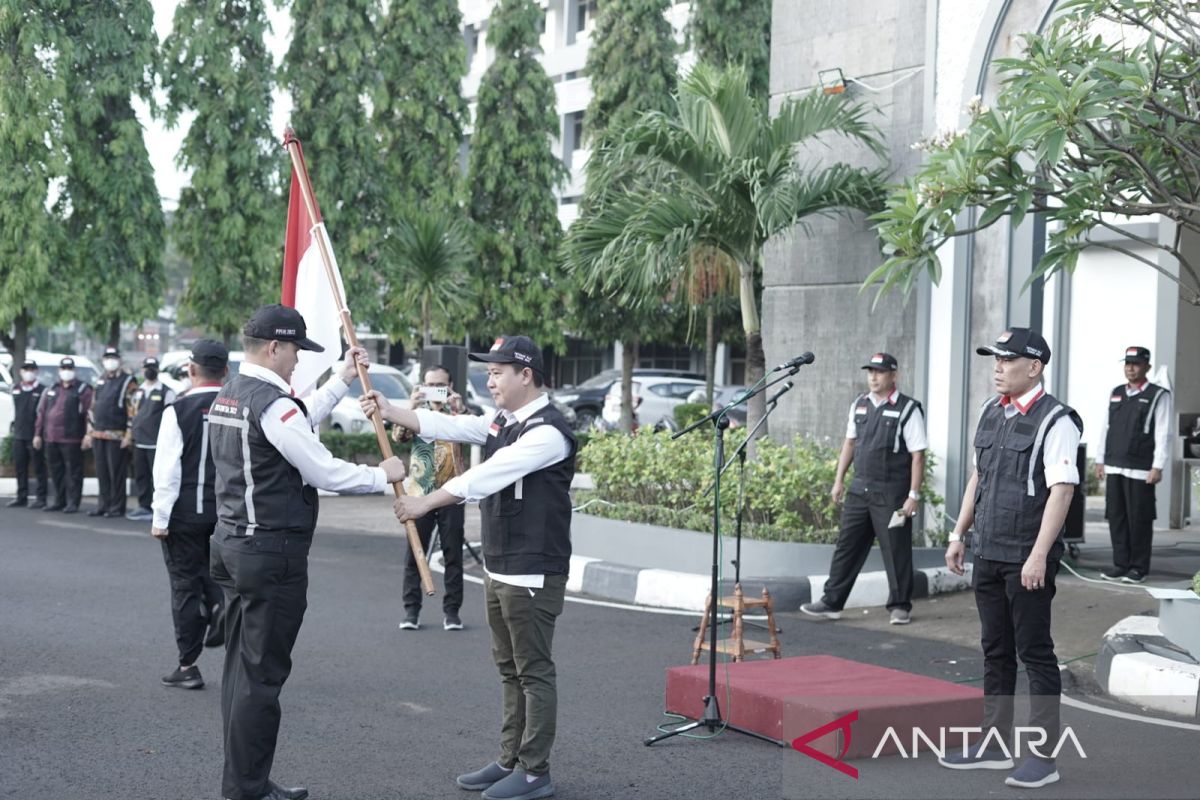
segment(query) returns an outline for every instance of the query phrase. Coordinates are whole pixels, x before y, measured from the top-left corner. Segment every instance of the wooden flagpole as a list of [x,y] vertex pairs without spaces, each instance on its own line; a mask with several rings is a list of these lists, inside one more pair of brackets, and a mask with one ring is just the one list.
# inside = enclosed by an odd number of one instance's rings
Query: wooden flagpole
[[[309,176],[300,149],[300,144],[291,128],[286,128],[284,135],[284,145],[288,150],[309,217],[315,226],[323,222],[319,217]],[[332,294],[337,304],[344,336],[351,347],[359,346],[349,310],[339,288],[334,272],[332,254],[328,251],[325,236],[315,236]],[[417,565],[422,587],[426,595],[431,596],[436,593],[427,558],[414,522],[410,519],[405,525],[409,545]],[[394,454],[378,407],[371,418],[383,459],[391,458]],[[366,364],[356,363],[359,378],[365,393],[372,390]],[[402,480],[392,484],[395,496],[399,498],[405,495]]]

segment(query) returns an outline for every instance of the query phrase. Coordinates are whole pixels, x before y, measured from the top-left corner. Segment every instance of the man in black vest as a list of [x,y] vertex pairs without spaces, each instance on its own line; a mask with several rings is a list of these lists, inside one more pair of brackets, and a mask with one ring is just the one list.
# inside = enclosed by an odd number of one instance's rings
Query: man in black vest
[[304,318],[293,308],[273,304],[259,308],[243,328],[245,358],[238,375],[219,392],[209,410],[209,435],[216,475],[217,526],[211,542],[210,574],[225,592],[226,650],[222,687],[225,764],[222,790],[228,800],[307,798],[307,789],[284,789],[270,780],[280,718],[279,693],[291,670],[291,654],[307,605],[307,557],[317,519],[319,489],[349,494],[378,493],[405,476],[402,462],[393,456],[378,467],[359,466],[334,458],[319,440],[315,428],[347,392],[356,375],[355,360],[366,362],[366,350],[353,347],[331,381],[301,401],[293,396],[289,382],[302,349],[321,353],[324,348],[307,338]]
[[428,410],[410,410],[390,406],[378,392],[368,393],[360,401],[368,416],[379,406],[385,418],[419,434],[423,440],[456,441],[484,446],[484,462],[422,497],[403,496],[395,501],[396,516],[402,521],[421,519],[436,509],[459,503],[480,502],[485,568],[486,614],[492,637],[492,652],[501,676],[503,696],[500,756],[483,768],[457,777],[459,787],[482,792],[485,800],[533,800],[554,794],[549,759],[556,732],[557,693],[552,644],[555,622],[563,607],[571,553],[570,534],[571,507],[569,489],[574,473],[576,441],[569,425],[543,392],[544,370],[541,351],[528,336],[498,337],[488,353],[471,354],[470,359],[487,363],[488,387],[499,411],[494,417],[449,416]]
[[[25,360],[21,366],[19,380],[12,385],[11,392],[15,411],[12,433],[10,438],[17,481],[17,496],[7,503],[7,507],[28,507],[32,509],[44,508],[47,500],[47,475],[45,458],[40,449],[34,449],[34,441],[38,406],[45,388],[38,380],[38,366],[33,360]],[[29,479],[31,469],[36,477],[33,502],[29,502]]]
[[129,423],[133,413],[134,396],[137,390],[137,384],[133,374],[123,368],[119,351],[110,345],[104,352],[102,359],[103,374],[97,380],[87,436],[82,443],[83,449],[93,448],[99,491],[97,507],[88,512],[88,516],[123,517],[126,512],[127,484],[129,468],[129,455],[132,439]]
[[[896,390],[897,360],[888,353],[875,353],[862,368],[867,371],[869,392],[859,395],[851,404],[845,439],[838,462],[832,496],[835,503],[844,501],[841,528],[822,599],[801,605],[802,613],[838,620],[875,539],[878,538],[889,585],[890,624],[909,624],[913,586],[912,557],[912,518],[917,510],[924,473],[927,436],[922,404]],[[855,474],[847,493],[843,481],[852,460]]]
[[59,382],[46,389],[39,404],[33,444],[35,449],[46,448],[48,472],[55,489],[55,501],[44,508],[44,512],[76,513],[79,509],[83,483],[83,460],[82,449],[85,443],[90,447],[86,434],[87,422],[93,400],[93,390],[89,385],[77,379],[74,360],[68,356],[60,360]]
[[1018,656],[1028,674],[1031,709],[1030,727],[1046,735],[1042,746],[1032,746],[1028,737],[1017,742],[1032,752],[1005,781],[1010,787],[1037,788],[1060,780],[1052,753],[1059,743],[1061,679],[1051,631],[1051,606],[1055,591],[1055,578],[1064,548],[1061,535],[1075,486],[1080,482],[1075,456],[1083,428],[1079,414],[1044,391],[1041,378],[1052,352],[1039,332],[1021,327],[1003,332],[993,345],[976,348],[979,354],[995,356],[993,379],[998,396],[988,400],[981,410],[975,441],[975,468],[964,493],[961,510],[944,559],[952,572],[961,575],[965,572],[965,537],[972,524],[973,583],[981,627],[985,702],[982,741],[960,751],[946,753],[939,763],[953,769],[1007,769],[1013,766],[1011,745]]
[[1116,387],[1111,391],[1107,421],[1099,438],[1100,445],[1095,458],[1095,468],[1098,479],[1106,481],[1106,511],[1113,548],[1113,568],[1100,572],[1103,579],[1142,584],[1150,570],[1153,523],[1156,518],[1156,486],[1162,479],[1162,473],[1170,456],[1172,399],[1170,391],[1146,380],[1152,364],[1148,348],[1135,346],[1127,348],[1124,359],[1125,384]]
[[152,477],[156,451],[156,444],[164,410],[176,400],[175,391],[158,381],[159,365],[157,358],[150,356],[143,360],[143,380],[134,397],[135,410],[132,422],[134,483],[138,507],[126,514],[126,518],[135,521],[151,520],[154,486]]
[[[209,575],[210,541],[217,520],[214,488],[215,468],[209,442],[208,412],[227,374],[228,351],[222,343],[210,339],[195,342],[187,369],[192,387],[172,404],[162,408],[153,464],[152,535],[160,541],[171,585],[172,611],[179,660],[177,669],[160,679],[163,685],[172,688],[199,689],[205,685],[196,662],[204,646],[216,647],[224,643],[222,591]],[[161,402],[144,398],[142,402]]]

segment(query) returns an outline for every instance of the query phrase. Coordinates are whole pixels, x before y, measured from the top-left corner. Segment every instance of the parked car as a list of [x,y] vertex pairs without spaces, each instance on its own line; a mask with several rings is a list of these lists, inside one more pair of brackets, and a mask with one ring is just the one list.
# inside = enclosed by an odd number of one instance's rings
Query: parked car
[[0,365],[0,436],[10,436],[15,419],[15,404],[11,394],[14,379],[5,366]]
[[[352,433],[368,432],[372,430],[371,423],[363,413],[359,404],[359,399],[363,393],[361,381],[356,377],[350,386],[347,394],[334,408],[327,419],[331,430]],[[367,368],[372,388],[382,393],[390,402],[407,408],[410,393],[399,369],[385,365],[373,363]]]
[[[704,380],[674,376],[639,376],[633,383],[634,397],[639,399],[635,412],[639,427],[672,426],[674,422],[674,407],[686,401],[690,394],[698,388],[704,389]],[[612,384],[606,394],[602,413],[604,422],[611,426],[618,422],[622,397],[621,385],[619,381]]]
[[[164,354],[159,360],[159,370],[160,380],[169,388],[175,391],[177,395],[189,388],[188,373],[188,364],[190,360],[191,350],[175,350]],[[238,374],[241,365],[245,358],[244,351],[230,351],[228,365],[228,379],[231,379]]]
[[[38,381],[48,387],[58,382],[59,365],[62,358],[69,357],[74,360],[77,379],[94,386],[99,372],[92,361],[84,356],[65,354],[36,350],[26,350],[26,358],[34,360],[38,365]],[[0,354],[0,366],[7,368],[10,372],[14,371],[11,354],[7,352]]]
[[[740,385],[731,385],[722,387],[714,387],[713,400],[711,410],[714,411],[726,405],[736,398],[747,387]],[[747,414],[747,405],[743,403],[729,411],[726,415],[730,421],[730,427],[735,428],[745,425]],[[705,387],[701,387],[688,395],[686,402],[691,403],[705,403]]]
[[[470,412],[477,415],[481,414],[494,415],[496,411],[496,405],[487,386],[487,365],[479,362],[472,362],[468,368],[468,386],[465,401]],[[581,430],[578,425],[575,411],[567,404],[556,397],[554,393],[550,392],[550,401],[564,417],[569,425],[575,430]]]
[[[575,415],[575,429],[585,431],[593,427],[597,419],[601,419],[606,395],[613,385],[619,383],[621,376],[621,369],[607,369],[577,385],[564,387],[553,392],[554,399],[572,408]],[[632,375],[639,380],[643,378],[666,377],[704,381],[704,375],[687,371],[640,368],[635,368]]]

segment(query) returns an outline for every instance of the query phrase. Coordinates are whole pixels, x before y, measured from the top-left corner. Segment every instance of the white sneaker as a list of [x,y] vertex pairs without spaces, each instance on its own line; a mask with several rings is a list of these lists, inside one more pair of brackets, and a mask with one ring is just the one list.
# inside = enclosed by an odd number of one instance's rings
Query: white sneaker
[[911,616],[909,611],[898,608],[891,610],[889,624],[894,625],[908,625],[911,621]]

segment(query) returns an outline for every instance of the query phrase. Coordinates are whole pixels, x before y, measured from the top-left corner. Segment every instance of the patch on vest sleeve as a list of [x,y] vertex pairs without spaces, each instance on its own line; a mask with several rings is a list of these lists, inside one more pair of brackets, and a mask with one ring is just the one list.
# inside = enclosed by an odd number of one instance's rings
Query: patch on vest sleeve
[[531,418],[525,423],[527,427],[528,426],[544,422],[544,419],[540,417],[535,418]]
[[286,423],[290,418],[298,413],[298,409],[293,407],[282,415],[281,419],[281,423]]

